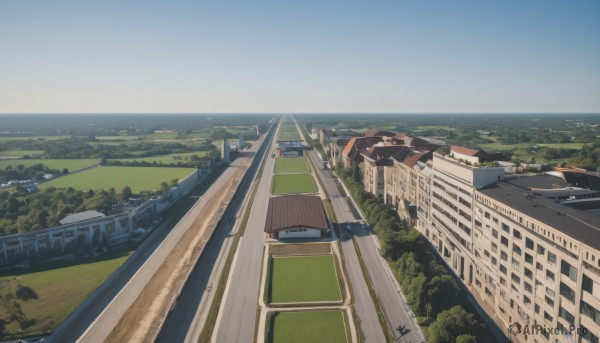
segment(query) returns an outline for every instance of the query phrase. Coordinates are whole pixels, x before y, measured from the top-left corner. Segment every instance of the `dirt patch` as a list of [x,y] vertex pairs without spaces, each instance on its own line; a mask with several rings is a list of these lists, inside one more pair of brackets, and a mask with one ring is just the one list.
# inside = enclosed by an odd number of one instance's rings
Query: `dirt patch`
[[222,182],[214,197],[204,206],[189,214],[195,220],[181,237],[148,284],[144,288],[132,305],[125,313],[117,325],[110,334],[106,341],[113,342],[143,342],[152,341],[160,328],[162,320],[168,311],[172,301],[181,287],[194,263],[206,244],[223,212],[222,208],[230,201],[251,160],[247,159],[241,166],[235,167],[235,171],[227,182]]
[[331,254],[331,243],[302,243],[300,244],[271,244],[269,250],[269,255],[314,255]]

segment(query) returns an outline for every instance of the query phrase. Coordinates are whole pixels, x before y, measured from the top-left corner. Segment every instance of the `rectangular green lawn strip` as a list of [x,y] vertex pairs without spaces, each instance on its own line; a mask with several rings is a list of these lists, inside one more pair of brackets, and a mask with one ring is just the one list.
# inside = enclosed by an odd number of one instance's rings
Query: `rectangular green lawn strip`
[[[0,291],[1,296],[5,297],[9,294],[14,295],[19,286],[28,287],[35,293],[38,299],[18,300],[25,317],[32,320],[36,323],[24,329],[20,329],[18,321],[11,321],[7,323],[2,333],[0,333],[0,338],[12,334],[24,334],[52,330],[59,326],[66,318],[72,312],[118,268],[124,263],[131,253],[110,259],[26,274],[0,277],[0,284],[4,285]],[[10,318],[7,309],[3,303],[0,307],[0,318]]]
[[163,181],[169,182],[176,178],[180,180],[186,177],[197,170],[193,168],[143,167],[117,167],[105,166],[90,169],[47,182],[39,185],[39,188],[44,189],[49,187],[64,188],[72,187],[78,190],[107,190],[113,187],[118,193],[126,186],[130,186],[134,193],[147,190],[159,189]]
[[273,258],[273,269],[271,277],[272,289],[272,303],[318,302],[323,301],[341,301],[342,297],[334,263],[334,257],[331,255],[318,255],[314,256]]
[[310,193],[316,192],[316,188],[309,174],[287,174],[285,175],[274,175],[272,183],[272,194]]
[[73,171],[77,170],[94,165],[99,163],[101,161],[98,159],[20,159],[16,160],[4,160],[0,161],[0,169],[4,169],[9,165],[13,167],[13,168],[19,165],[23,165],[26,167],[31,166],[37,164],[42,164],[52,169],[56,169],[62,171],[63,168],[67,168],[69,171]]
[[346,335],[343,312],[333,310],[331,311],[309,311],[287,312],[280,312],[276,315],[273,327],[271,329],[274,333],[272,343],[297,343],[312,342],[345,343],[349,341]]
[[285,157],[280,157],[275,160],[275,173],[303,173],[308,172],[308,166],[304,157],[293,158]]

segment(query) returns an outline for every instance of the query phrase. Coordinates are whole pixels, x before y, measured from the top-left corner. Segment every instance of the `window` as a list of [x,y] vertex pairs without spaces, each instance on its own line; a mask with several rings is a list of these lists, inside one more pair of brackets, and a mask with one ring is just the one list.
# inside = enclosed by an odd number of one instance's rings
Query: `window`
[[548,252],[548,261],[551,263],[555,264],[556,262],[556,255],[554,253]]
[[524,288],[527,292],[532,293],[532,287],[529,283],[525,282],[524,283]]
[[526,305],[530,305],[531,303],[530,297],[529,299],[527,296],[524,296],[524,304]]
[[526,278],[532,279],[533,274],[532,271],[527,268],[524,268],[524,273],[525,277],[528,277]]
[[492,261],[491,259],[493,265],[496,265],[497,263],[497,259],[494,257],[492,257]]
[[542,255],[545,254],[545,248],[539,245],[537,247],[537,253]]
[[583,332],[587,332],[586,334],[582,334],[582,342],[591,343],[599,343],[599,337],[590,332],[589,329],[585,329],[587,330],[580,330]]
[[561,281],[560,286],[560,293],[563,297],[572,302],[574,302],[575,298],[575,292],[569,287],[563,283]]
[[504,223],[502,223],[501,227],[503,231],[504,231],[508,233],[510,232],[510,230],[509,226]]
[[507,261],[507,257],[508,257],[506,252],[505,251],[501,251],[500,255],[501,259],[501,260],[506,261]]
[[544,312],[544,319],[551,322],[553,321],[553,317],[550,315],[545,311]]
[[534,243],[531,239],[527,238],[526,238],[525,242],[526,244],[526,248],[532,250],[534,249]]
[[520,262],[516,259],[513,257],[512,260],[512,265],[514,269],[519,270],[520,270]]
[[543,265],[542,264],[538,262],[537,264],[536,262],[536,269],[540,270],[541,271],[545,270],[544,269]]
[[562,262],[561,260],[561,272],[562,274],[567,276],[572,280],[576,282],[577,280],[577,269],[572,266],[568,263],[563,260]]
[[513,245],[513,252],[519,255],[521,255],[521,248],[514,244]]
[[491,217],[489,212],[485,212],[485,217],[486,219],[490,219],[490,217]]
[[555,279],[555,274],[552,272],[548,270],[546,270],[546,277],[547,279],[551,279],[553,282]]
[[535,306],[535,311],[538,315],[540,312],[540,307],[537,303]]
[[508,239],[506,237],[502,236],[501,237],[501,244],[507,247],[508,247]]
[[513,236],[518,239],[522,239],[522,235],[521,235],[520,231],[519,231],[515,229],[513,229]]
[[559,317],[563,318],[564,319],[571,325],[573,325],[575,321],[575,319],[573,315],[562,307],[559,307]]
[[512,273],[511,276],[512,281],[518,284],[520,284],[520,277],[518,276],[514,273]]
[[497,239],[498,237],[498,231],[494,229],[492,229],[492,236]]
[[525,254],[525,261],[530,264],[533,264],[533,257],[530,255],[526,253]]
[[583,276],[582,285],[582,289],[590,293],[591,294],[593,294],[593,284],[594,284],[592,280],[584,274]]
[[582,314],[587,316],[590,318],[599,325],[600,325],[600,311],[596,309],[584,301],[581,301],[581,310],[580,310]]
[[507,273],[507,269],[504,265],[500,264],[499,268],[502,273],[506,275]]

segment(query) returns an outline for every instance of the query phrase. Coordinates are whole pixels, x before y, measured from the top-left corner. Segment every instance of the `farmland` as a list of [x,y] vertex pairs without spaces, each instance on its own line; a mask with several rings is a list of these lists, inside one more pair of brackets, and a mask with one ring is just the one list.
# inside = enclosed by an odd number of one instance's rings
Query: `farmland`
[[136,158],[112,159],[109,161],[130,162],[143,162],[163,164],[176,164],[180,162],[186,162],[190,161],[191,156],[196,155],[200,157],[208,155],[206,151],[200,151],[198,152],[183,153],[177,154],[172,154],[161,156],[138,157]]
[[271,276],[270,284],[271,294],[270,303],[287,303],[337,301],[341,301],[342,298],[335,267],[333,255],[316,255],[314,256],[290,257],[279,257],[273,258],[272,263],[273,263]]
[[161,182],[165,181],[168,182],[173,179],[183,179],[196,170],[193,168],[176,168],[146,167],[142,168],[138,167],[115,167],[105,166],[91,169],[56,179],[39,185],[42,189],[50,187],[63,188],[71,187],[77,190],[106,190],[113,188],[118,191],[127,186],[131,187],[132,191],[136,193],[160,188]]
[[274,175],[272,183],[272,194],[281,194],[304,193],[312,193],[316,192],[316,188],[312,179],[310,175],[306,174],[286,174],[282,175]]
[[279,312],[271,313],[270,325],[267,329],[267,342],[272,343],[292,343],[315,342],[342,343],[350,342],[347,335],[345,314],[341,311],[335,310],[329,311],[301,311]]

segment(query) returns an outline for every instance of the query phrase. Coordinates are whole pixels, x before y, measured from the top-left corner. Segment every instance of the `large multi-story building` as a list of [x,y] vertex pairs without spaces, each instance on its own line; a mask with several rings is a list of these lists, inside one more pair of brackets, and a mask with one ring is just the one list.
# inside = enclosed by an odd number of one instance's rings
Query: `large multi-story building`
[[[558,174],[527,176],[505,176],[503,169],[491,160],[499,156],[453,146],[447,157],[434,153],[432,159],[421,158],[410,168],[411,153],[406,153],[394,160],[393,167],[386,168],[385,197],[390,203],[416,205],[416,222],[410,221],[428,240],[486,311],[514,342],[597,342],[600,335],[600,218],[597,214],[599,192],[570,186]],[[411,211],[399,210],[400,218],[409,219],[415,215]]]

